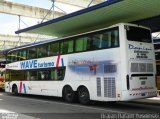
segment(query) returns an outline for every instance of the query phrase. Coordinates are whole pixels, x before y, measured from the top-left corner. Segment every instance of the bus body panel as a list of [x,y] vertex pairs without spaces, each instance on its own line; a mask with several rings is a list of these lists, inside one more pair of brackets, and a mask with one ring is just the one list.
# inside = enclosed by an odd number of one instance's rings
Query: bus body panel
[[[122,87],[119,87],[120,81],[119,71],[121,70],[120,63],[120,55],[119,48],[114,48],[112,49],[102,50],[89,52],[72,54],[67,56],[59,56],[64,59],[64,63],[65,67],[67,65],[65,76],[63,81],[22,81],[12,81],[8,84],[7,82],[6,85],[6,92],[11,92],[13,84],[16,84],[18,88],[19,93],[33,94],[42,95],[58,96],[61,97],[62,95],[62,90],[65,85],[70,85],[74,91],[77,91],[78,87],[81,86],[86,86],[90,93],[90,98],[93,100],[97,100],[97,99],[102,101],[113,100],[117,100],[116,98],[117,93],[120,93],[120,88]],[[101,84],[111,85],[109,84],[111,83],[106,81],[108,81],[115,80],[112,82],[113,86],[111,86],[112,90],[114,90],[114,93],[109,95],[108,100],[107,98],[107,94],[104,94],[111,89],[106,89],[105,85],[102,85],[101,86],[99,90],[101,91],[101,95],[97,97],[97,86],[97,80],[101,82]],[[7,65],[8,68],[15,66],[18,71],[21,67],[25,71],[24,66],[23,66],[19,63],[16,62],[9,65]],[[51,57],[49,58],[45,58],[37,59],[37,63],[45,61],[45,62],[50,61]],[[104,71],[107,70],[107,66],[115,68],[113,71]],[[28,60],[24,62],[31,62],[34,60]],[[95,66],[98,69],[94,70]],[[53,57],[52,58],[53,59],[57,59]],[[58,64],[61,66],[61,63]],[[55,60],[54,65],[56,61],[57,60]],[[74,85],[73,83],[74,80]]]
[[[152,97],[156,96],[155,79],[155,67],[153,50],[152,49],[153,47],[151,43],[144,43],[140,42],[128,41],[126,37],[126,32],[123,24],[119,24],[112,27],[119,26],[119,47],[97,50],[70,54],[36,59],[27,60],[11,63],[6,66],[7,70],[23,71],[27,71],[39,69],[39,70],[48,69],[55,69],[61,67],[65,67],[65,73],[64,80],[58,81],[53,81],[45,80],[41,81],[37,79],[37,80],[33,81],[33,79],[18,79],[21,81],[14,81],[15,79],[6,83],[5,90],[7,92],[12,92],[12,88],[15,83],[18,88],[18,93],[41,95],[45,95],[62,97],[62,93],[64,86],[68,85],[71,86],[72,90],[76,92],[80,86],[84,86],[88,89],[91,100],[106,101],[123,101],[143,98]],[[134,71],[132,67],[137,63],[141,65],[141,68]],[[143,71],[143,65],[147,66],[152,68],[153,70],[146,70],[146,72]],[[142,69],[142,71],[138,70]]]
[[[138,42],[127,40],[127,35],[124,28],[123,27],[125,26],[122,26],[122,31],[124,30],[121,35],[123,34],[124,35],[120,37],[123,38],[123,41],[121,40],[122,45],[125,49],[125,53],[122,49],[122,57],[125,57],[125,63],[122,65],[126,67],[125,74],[123,71],[122,74],[122,84],[124,84],[126,85],[122,87],[122,99],[120,100],[126,100],[137,99],[141,98],[152,97],[157,96],[156,92],[155,79],[156,72],[155,69],[156,69],[155,64],[155,57],[154,48],[152,43]],[[127,75],[128,76],[128,85],[127,83]],[[126,42],[122,42],[124,41],[128,41]]]

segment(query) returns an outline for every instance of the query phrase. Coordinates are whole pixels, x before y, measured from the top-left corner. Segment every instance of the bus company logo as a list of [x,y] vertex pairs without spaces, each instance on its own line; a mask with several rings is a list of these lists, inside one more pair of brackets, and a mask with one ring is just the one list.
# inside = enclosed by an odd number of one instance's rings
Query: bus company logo
[[29,69],[42,68],[55,67],[59,67],[61,63],[61,66],[64,66],[64,62],[63,58],[59,57],[61,56],[59,54],[56,60],[57,61],[45,61],[41,62],[43,61],[40,62],[39,60],[35,60],[21,61],[20,64],[21,69]]
[[148,51],[152,51],[152,48],[147,48],[143,46],[144,47],[135,46],[131,44],[128,44],[128,48],[130,49],[139,50]]
[[21,69],[29,69],[42,68],[53,67],[54,66],[54,62],[46,62],[40,63],[36,60],[31,60],[27,61],[21,61],[20,64]]

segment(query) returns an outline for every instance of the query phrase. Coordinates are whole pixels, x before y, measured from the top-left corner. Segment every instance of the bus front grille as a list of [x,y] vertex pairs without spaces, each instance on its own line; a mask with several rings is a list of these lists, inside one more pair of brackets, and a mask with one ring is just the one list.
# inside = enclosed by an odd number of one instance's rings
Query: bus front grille
[[115,98],[116,98],[116,90],[115,81],[115,77],[105,77],[104,80],[104,97]]

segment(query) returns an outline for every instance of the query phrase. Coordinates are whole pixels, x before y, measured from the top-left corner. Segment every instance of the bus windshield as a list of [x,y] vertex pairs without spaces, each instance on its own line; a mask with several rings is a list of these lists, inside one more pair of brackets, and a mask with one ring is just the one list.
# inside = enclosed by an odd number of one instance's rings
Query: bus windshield
[[126,26],[125,28],[126,28],[127,39],[131,41],[143,42],[150,43],[152,42],[151,37],[151,35],[150,30],[142,28],[130,26]]

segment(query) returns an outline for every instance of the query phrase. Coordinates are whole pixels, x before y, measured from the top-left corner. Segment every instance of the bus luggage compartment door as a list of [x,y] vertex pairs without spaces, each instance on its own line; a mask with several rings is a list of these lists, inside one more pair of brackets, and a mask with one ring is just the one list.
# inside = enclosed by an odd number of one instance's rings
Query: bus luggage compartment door
[[153,82],[154,78],[153,74],[132,74],[129,81],[130,86],[130,90],[137,91],[147,90],[150,89],[154,89],[155,85],[154,80]]

